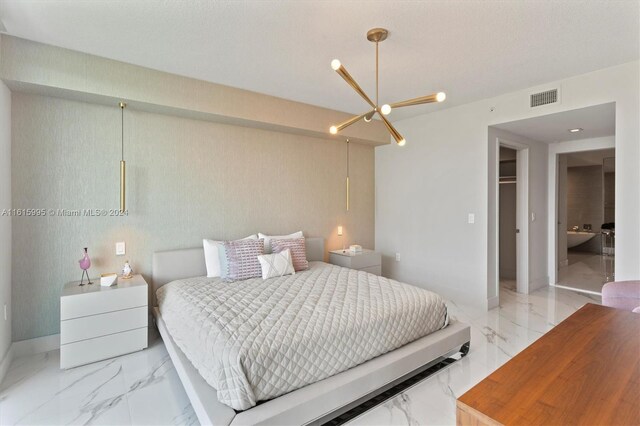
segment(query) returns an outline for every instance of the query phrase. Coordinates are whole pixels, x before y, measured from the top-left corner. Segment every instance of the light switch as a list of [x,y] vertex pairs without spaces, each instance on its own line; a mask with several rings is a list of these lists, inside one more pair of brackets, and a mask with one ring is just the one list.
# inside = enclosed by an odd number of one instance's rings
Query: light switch
[[468,223],[470,224],[474,224],[475,222],[475,214],[473,213],[469,213],[468,216]]
[[536,220],[536,216],[535,212],[531,212],[531,222],[534,222]]
[[125,255],[126,253],[126,249],[125,242],[117,242],[116,245],[116,255],[118,256]]
[[395,255],[395,259],[398,263],[401,259],[401,255],[400,253],[396,253]]

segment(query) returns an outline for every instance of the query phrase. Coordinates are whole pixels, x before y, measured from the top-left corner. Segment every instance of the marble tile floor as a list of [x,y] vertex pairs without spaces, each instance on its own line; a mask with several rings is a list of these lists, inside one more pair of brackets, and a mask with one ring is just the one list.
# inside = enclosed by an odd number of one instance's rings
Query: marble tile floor
[[558,271],[558,281],[557,285],[578,291],[601,294],[603,285],[607,282],[615,280],[614,275],[614,263],[615,261],[613,256],[604,256],[591,253],[568,251],[568,266],[561,267]]
[[[151,330],[149,348],[143,351],[65,371],[59,370],[59,350],[15,359],[0,387],[0,425],[29,424],[171,425],[194,425],[198,422],[161,339]],[[525,295],[516,293],[506,284],[501,287],[499,307],[488,312],[452,303],[448,304],[451,316],[472,326],[471,350],[466,357],[351,421],[350,425],[455,425],[455,399],[587,302],[600,303],[599,297],[550,287]]]
[[502,283],[500,293],[500,306],[488,312],[484,312],[451,303],[449,305],[452,316],[471,325],[471,349],[466,357],[403,392],[379,406],[351,421],[350,426],[361,425],[455,425],[455,400],[488,375],[586,303],[601,303],[600,297],[551,287],[538,290],[529,295],[519,294],[511,289],[509,283]]
[[84,424],[109,425],[197,425],[198,421],[162,341],[155,329],[150,329],[149,347],[143,351],[64,371],[59,369],[59,350],[20,358],[14,359],[0,388],[0,425],[31,424],[49,425]]

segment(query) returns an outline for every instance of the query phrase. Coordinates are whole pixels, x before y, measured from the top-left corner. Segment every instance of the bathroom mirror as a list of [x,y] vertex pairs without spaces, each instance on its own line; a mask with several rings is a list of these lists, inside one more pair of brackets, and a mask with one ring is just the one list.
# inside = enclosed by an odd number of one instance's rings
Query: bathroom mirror
[[615,222],[615,157],[607,157],[603,159],[602,173],[603,171],[603,209],[604,223],[611,223]]

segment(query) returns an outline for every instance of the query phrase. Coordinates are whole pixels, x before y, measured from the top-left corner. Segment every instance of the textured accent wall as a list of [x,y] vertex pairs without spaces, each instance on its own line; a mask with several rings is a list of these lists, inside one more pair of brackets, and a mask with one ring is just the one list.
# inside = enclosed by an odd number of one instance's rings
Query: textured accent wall
[[[83,247],[88,247],[93,263],[91,275],[118,270],[127,258],[135,270],[150,279],[152,251],[199,246],[202,238],[233,239],[260,232],[277,234],[303,230],[306,235],[326,237],[328,250],[342,246],[335,232],[338,224],[345,227],[345,244],[356,242],[366,247],[374,247],[374,153],[371,147],[351,143],[351,212],[345,212],[345,144],[335,140],[314,138],[155,114],[133,110],[125,110],[125,158],[127,162],[128,217],[14,217],[13,234],[13,336],[16,341],[59,332],[59,292],[66,282],[79,279],[81,274],[77,264]],[[14,92],[12,104],[13,153],[12,158],[13,207],[56,209],[117,209],[119,201],[120,108]],[[116,258],[114,245],[118,240],[127,242],[127,256]]]
[[567,170],[567,225],[569,230],[576,225],[582,228],[584,224],[591,224],[593,230],[598,231],[604,222],[603,197],[603,185],[602,166],[589,166],[569,167]]

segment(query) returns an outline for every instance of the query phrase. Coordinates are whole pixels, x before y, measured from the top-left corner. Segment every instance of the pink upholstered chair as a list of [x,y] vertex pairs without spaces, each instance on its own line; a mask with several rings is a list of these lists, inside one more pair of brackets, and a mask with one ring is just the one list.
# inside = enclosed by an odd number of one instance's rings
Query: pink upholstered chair
[[606,306],[632,311],[640,314],[640,281],[617,281],[615,282],[610,282],[605,284],[602,290],[602,303]]

